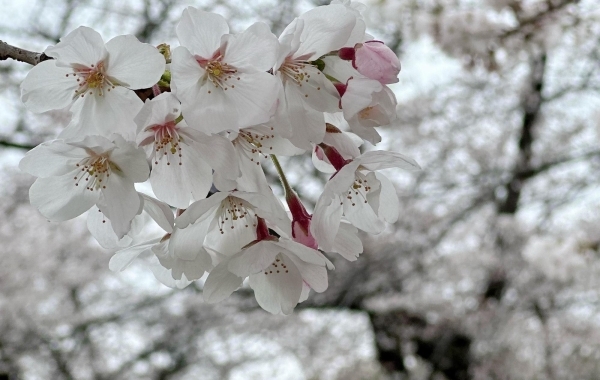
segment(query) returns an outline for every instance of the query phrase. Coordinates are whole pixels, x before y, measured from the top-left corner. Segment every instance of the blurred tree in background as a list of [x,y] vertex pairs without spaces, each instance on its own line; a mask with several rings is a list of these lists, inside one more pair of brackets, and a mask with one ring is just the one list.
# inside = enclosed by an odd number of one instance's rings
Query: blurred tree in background
[[[29,379],[595,379],[600,377],[600,42],[600,4],[595,0],[366,0],[369,31],[395,49],[404,66],[396,87],[399,121],[383,130],[385,149],[400,151],[416,159],[424,169],[417,177],[392,170],[404,211],[399,221],[375,238],[364,237],[365,251],[355,264],[336,259],[328,290],[299,305],[292,317],[274,317],[259,309],[249,291],[238,292],[221,304],[209,305],[201,301],[202,282],[177,292],[163,287],[138,264],[118,275],[107,270],[110,254],[99,248],[89,236],[82,217],[59,225],[45,221],[28,203],[27,190],[33,179],[18,172],[17,163],[27,150],[55,135],[68,120],[63,111],[32,116],[19,102],[19,85],[30,66],[12,61],[0,61],[0,176],[0,380]],[[2,2],[1,40],[32,51],[42,51],[79,25],[93,26],[107,38],[131,32],[144,42],[177,44],[173,29],[185,6],[192,5],[223,14],[238,31],[256,20],[268,22],[276,36],[299,13],[327,2],[291,0],[238,1],[112,0],[39,0],[35,2]],[[296,189],[314,202],[325,180],[305,156],[284,161]]]

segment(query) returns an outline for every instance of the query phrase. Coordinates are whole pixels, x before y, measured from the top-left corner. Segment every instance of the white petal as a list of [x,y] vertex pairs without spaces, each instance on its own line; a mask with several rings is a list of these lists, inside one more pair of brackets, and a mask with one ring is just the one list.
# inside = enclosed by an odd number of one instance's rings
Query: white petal
[[152,272],[157,280],[164,285],[170,288],[177,289],[182,289],[186,287],[193,282],[186,278],[185,274],[181,276],[181,279],[177,280],[173,278],[171,269],[163,267],[157,257],[153,253],[149,260],[149,267]]
[[133,120],[143,105],[143,103],[136,94],[132,91],[123,87],[118,86],[110,91],[105,90],[102,96],[86,93],[84,97],[77,100],[72,108],[73,114],[72,124],[79,125],[89,128],[104,136],[108,137],[113,133],[117,133],[122,135],[128,140],[135,141],[136,126]]
[[245,225],[237,222],[233,229],[227,226],[223,229],[223,233],[220,232],[219,227],[214,219],[212,226],[211,224],[210,232],[207,236],[205,242],[206,247],[225,255],[230,255],[241,251],[243,247],[256,239],[256,228],[251,224]]
[[288,139],[275,135],[268,140],[261,142],[263,145],[263,151],[267,154],[273,154],[281,156],[294,156],[304,154],[306,150],[298,148],[292,144],[290,142]]
[[214,135],[210,136],[202,133],[191,128],[182,128],[179,130],[182,135],[190,137],[196,142],[199,154],[205,162],[207,162],[214,171],[219,173],[225,178],[235,180],[240,174],[236,157],[235,149],[229,140],[219,135]]
[[42,178],[38,178],[31,187],[29,191],[30,203],[39,210],[41,214],[50,220],[55,221],[63,221],[68,220],[80,215],[92,207],[99,197],[99,192],[86,190],[85,182],[80,183],[79,186],[75,186],[76,182],[74,178],[79,172],[75,171],[56,177]]
[[383,90],[383,86],[379,81],[366,78],[354,78],[350,80],[349,79],[347,88],[342,98],[342,105],[344,116],[347,120],[351,118],[370,105],[374,94]]
[[[72,118],[68,125],[60,132],[57,138],[67,141],[79,140],[83,136],[96,135],[105,134],[102,132],[97,130],[95,124],[91,124],[81,123],[76,119]],[[73,115],[80,113],[81,108],[82,110],[83,101],[77,101],[71,109]]]
[[[180,46],[172,50],[172,61],[171,65],[172,79],[171,83],[172,91],[182,103],[186,102],[196,104],[196,100],[199,92],[205,81],[201,81],[206,73],[204,69],[200,66],[192,54],[184,46]],[[195,128],[200,129],[200,127],[192,125]],[[188,124],[193,124],[188,120]]]
[[212,261],[209,254],[202,247],[198,247],[199,254],[192,260],[186,260],[176,257],[173,263],[171,270],[172,277],[176,280],[180,280],[185,277],[189,280],[196,280],[201,278],[206,272],[212,268]]
[[355,261],[363,250],[363,243],[357,235],[357,229],[348,223],[340,223],[340,227],[335,237],[332,251],[338,253],[347,260],[351,261]]
[[356,178],[356,171],[361,162],[357,158],[351,162],[347,164],[332,177],[326,184],[324,188],[323,193],[332,194],[345,195],[348,190],[353,184]]
[[21,99],[28,109],[33,112],[38,113],[56,109],[61,109],[68,106],[73,102],[76,89],[80,86],[74,77],[68,74],[73,73],[72,68],[58,67],[55,60],[47,60],[31,68],[21,85]]
[[303,282],[302,291],[299,301],[299,303],[303,302],[308,299],[310,292],[311,288],[307,284]]
[[132,220],[137,214],[141,203],[140,198],[134,187],[134,183],[128,178],[124,177],[114,170],[106,181],[106,187],[101,189],[102,195],[97,204],[102,211],[111,221],[112,227],[119,239],[129,232]]
[[120,239],[116,235],[112,227],[110,220],[104,216],[104,214],[94,205],[88,213],[87,224],[88,229],[92,235],[101,246],[106,249],[115,249],[127,247],[131,244],[133,240],[131,236],[127,235]]
[[[374,145],[378,144],[382,140],[381,136],[374,127],[371,127],[362,125],[360,119],[356,116],[351,119],[347,121],[352,131],[362,138]],[[386,125],[387,123],[382,124],[377,125]]]
[[150,251],[151,248],[161,240],[161,238],[158,238],[118,251],[112,256],[109,262],[109,268],[111,271],[118,272],[122,271],[131,264],[131,262],[141,254],[146,251]]
[[225,260],[218,265],[211,271],[204,284],[203,291],[203,296],[206,303],[216,303],[221,301],[228,297],[234,291],[242,285],[243,278],[235,275],[227,269],[228,264],[228,260]]
[[379,192],[379,207],[376,208],[378,217],[389,223],[395,223],[398,219],[400,208],[399,200],[395,188],[386,176],[380,173],[375,173],[376,178],[380,181],[381,185]]
[[228,265],[228,270],[240,277],[246,277],[252,274],[262,271],[274,262],[276,257],[282,249],[271,241],[261,241],[245,249],[239,254],[231,258]]
[[[183,93],[182,104],[184,117],[190,126],[209,134],[214,134],[229,130],[236,131],[242,128],[266,122],[271,118],[273,106],[277,99],[279,82],[277,78],[265,72],[254,72],[252,73],[238,73],[239,80],[235,80],[233,85],[226,90],[214,86],[211,82],[207,81],[203,85],[199,82],[194,86],[186,84],[187,88],[185,92],[182,91],[181,86],[177,85],[178,95]],[[197,106],[202,103],[202,107]]]
[[297,51],[300,45],[301,41],[301,37],[304,26],[304,20],[299,18],[295,18],[284,30],[281,34],[279,38],[280,46],[279,53],[276,65],[273,69],[277,70],[288,56],[290,56]]
[[304,20],[304,27],[300,38],[301,42],[300,46],[294,55],[294,57],[309,55],[310,59],[315,59],[325,54],[343,47],[348,40],[356,22],[356,18],[352,13],[348,12],[343,5],[329,5],[315,8],[301,15],[300,18]]
[[302,278],[304,282],[308,284],[311,288],[317,292],[321,293],[327,289],[328,285],[327,269],[323,266],[311,264],[301,260],[295,255],[286,255],[295,265],[299,271]]
[[[181,151],[174,154],[162,155],[152,162],[153,167],[150,178],[150,182],[154,193],[160,199],[175,207],[184,209],[188,207],[191,201],[196,200],[204,199],[210,190],[212,183],[212,171],[210,167],[199,154],[199,149],[194,142],[190,142],[194,145],[188,145],[180,142]],[[183,157],[177,157],[179,153]]]
[[362,78],[365,76],[361,74],[353,67],[350,61],[341,60],[337,55],[335,56],[327,56],[322,58],[323,62],[325,63],[325,67],[323,73],[328,75],[336,79],[341,83],[345,83],[351,78]]
[[82,139],[80,138],[74,141],[70,141],[66,142],[68,145],[79,148],[83,149],[86,151],[86,156],[90,156],[88,152],[90,150],[96,154],[100,155],[112,150],[115,148],[115,143],[107,138],[102,136],[94,135],[88,135]]
[[109,53],[106,74],[111,80],[116,80],[119,84],[132,89],[137,89],[148,88],[156,84],[164,72],[166,64],[164,56],[153,46],[145,43],[141,43],[134,35],[122,35],[114,38],[107,42],[106,48]]
[[370,151],[365,153],[355,161],[359,161],[361,165],[367,169],[372,171],[390,168],[400,168],[411,171],[416,171],[421,169],[419,165],[413,159],[396,152],[380,151]]
[[311,222],[311,232],[321,248],[326,251],[332,251],[333,243],[339,227],[343,210],[342,206],[340,203],[340,197],[331,198],[322,194],[315,207]]
[[132,142],[124,140],[115,134],[113,137],[118,148],[112,151],[110,157],[110,161],[117,166],[112,168],[114,172],[116,168],[118,173],[134,182],[144,182],[148,177],[150,173],[148,162],[147,162],[145,153],[142,148],[137,148]]
[[160,94],[151,100],[147,100],[134,119],[138,128],[137,130],[138,136],[145,128],[156,125],[162,125],[170,121],[174,121],[181,113],[181,106],[179,100],[171,92],[166,92]]
[[292,136],[289,140],[297,147],[307,150],[312,149],[312,145],[322,142],[325,132],[325,123],[323,113],[305,108],[302,102],[298,92],[292,89],[289,93],[286,90],[286,98],[288,110],[289,120],[292,126]]
[[326,133],[323,142],[336,148],[341,155],[346,159],[354,159],[360,155],[360,151],[358,147],[362,144],[362,139],[358,138],[355,134],[344,132],[339,133]]
[[190,224],[202,221],[214,215],[214,211],[220,204],[222,200],[229,196],[229,192],[219,192],[208,198],[195,202],[189,206],[183,214],[176,218],[175,223],[178,228],[185,228]]
[[368,233],[377,234],[382,232],[386,226],[377,216],[369,203],[365,203],[362,199],[347,200],[349,199],[343,197],[344,205],[343,209],[345,218],[354,226]]
[[237,189],[246,192],[254,192],[264,194],[268,194],[272,193],[261,165],[255,161],[250,161],[247,156],[242,153],[238,152],[239,166],[242,174],[238,180],[237,178]]
[[194,54],[206,59],[212,58],[213,55],[220,46],[222,35],[227,34],[229,30],[226,20],[220,15],[203,11],[192,7],[187,7],[183,12],[181,20],[176,27],[176,32],[182,46],[186,47]]
[[55,141],[42,143],[28,152],[19,163],[19,168],[23,171],[38,177],[44,177],[59,176],[71,172],[78,167],[75,166],[80,160],[87,156],[85,150],[64,143],[63,141],[55,140]]
[[299,271],[291,260],[282,254],[283,261],[287,267],[287,272],[265,274],[261,272],[250,276],[249,283],[254,290],[256,299],[260,306],[267,311],[273,314],[277,314],[281,313],[285,315],[290,315],[299,300],[302,292],[303,281]]
[[157,200],[145,194],[138,193],[143,199],[144,203],[143,208],[156,223],[168,233],[172,233],[174,224],[174,216],[173,212],[170,207],[166,204]]
[[297,257],[301,260],[307,263],[324,267],[326,264],[326,259],[321,253],[314,249],[305,246],[301,244],[291,240],[285,239],[280,239],[276,244],[285,249],[293,253]]
[[294,83],[288,80],[285,87],[293,86],[298,93],[297,97],[304,102],[307,107],[322,112],[336,112],[340,111],[339,103],[340,99],[339,93],[330,80],[325,77],[317,68],[311,65],[306,65],[303,70],[311,77],[306,78],[300,87]]
[[231,35],[227,42],[223,60],[227,63],[239,69],[250,68],[266,72],[274,66],[279,45],[277,38],[272,33],[267,25],[260,22],[253,24],[243,32],[235,35]]
[[173,233],[171,236],[169,246],[169,251],[172,256],[184,260],[198,260],[205,268],[209,269],[212,265],[212,260],[210,256],[203,248],[203,244],[207,231],[207,226],[201,223],[197,223],[189,226],[183,229],[179,228],[174,229]]
[[60,64],[71,65],[82,65],[90,68],[92,64],[96,64],[105,59],[107,54],[102,37],[98,32],[88,27],[81,26],[76,29],[65,36],[60,41],[56,46],[47,48],[45,54],[58,60]]

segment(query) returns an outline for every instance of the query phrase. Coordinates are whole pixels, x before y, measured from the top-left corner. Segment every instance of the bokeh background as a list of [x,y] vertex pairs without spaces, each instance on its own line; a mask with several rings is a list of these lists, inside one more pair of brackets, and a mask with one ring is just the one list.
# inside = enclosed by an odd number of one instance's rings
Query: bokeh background
[[[87,232],[85,216],[62,224],[50,223],[29,205],[27,191],[34,178],[19,172],[17,163],[27,150],[56,135],[69,119],[65,110],[33,116],[19,101],[19,85],[30,67],[14,61],[0,61],[0,380],[31,379],[237,379],[450,379],[600,379],[600,1],[592,0],[365,0],[368,31],[397,52],[403,65],[399,83],[393,86],[399,100],[397,123],[379,130],[385,138],[379,147],[413,156],[424,169],[415,175],[389,169],[386,174],[395,182],[403,209],[399,221],[379,236],[362,236],[366,251],[352,264],[336,256],[329,289],[298,306],[292,317],[272,316],[260,309],[246,287],[216,306],[202,303],[202,281],[183,290],[171,290],[159,284],[141,262],[116,275],[107,269],[111,253],[100,248]],[[173,30],[183,10],[188,4],[225,15],[236,32],[256,21],[267,22],[277,36],[295,16],[326,1],[290,0],[118,0],[0,0],[0,39],[26,49],[40,52],[81,24],[98,29],[106,40],[120,34],[134,33],[142,42],[178,44]],[[316,200],[326,179],[314,170],[306,155],[282,162],[295,188],[311,206]],[[274,173],[268,161],[264,169]]]

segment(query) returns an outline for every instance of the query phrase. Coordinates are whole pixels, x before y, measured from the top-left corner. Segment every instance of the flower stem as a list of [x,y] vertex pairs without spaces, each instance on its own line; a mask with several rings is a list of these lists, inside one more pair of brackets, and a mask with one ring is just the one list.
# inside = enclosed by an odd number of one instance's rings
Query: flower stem
[[278,173],[280,181],[283,187],[285,195],[286,198],[292,194],[293,194],[293,191],[290,185],[276,156],[277,155],[271,154],[270,157]]

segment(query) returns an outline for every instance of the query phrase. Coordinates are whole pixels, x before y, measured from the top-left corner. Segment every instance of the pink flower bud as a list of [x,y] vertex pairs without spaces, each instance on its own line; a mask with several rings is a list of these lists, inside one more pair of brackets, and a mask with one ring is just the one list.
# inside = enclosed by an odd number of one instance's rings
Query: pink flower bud
[[293,240],[301,244],[310,248],[317,249],[318,245],[315,239],[312,235],[310,231],[310,219],[303,223],[292,221],[292,232]]
[[310,225],[312,216],[308,213],[298,197],[293,191],[286,194],[286,199],[292,215],[292,234],[293,240],[310,248],[317,249],[318,245],[310,231]]
[[377,80],[383,84],[397,83],[399,74],[401,67],[399,59],[394,52],[381,41],[369,41],[355,45],[355,56],[353,62],[353,66],[362,74],[371,79]]

